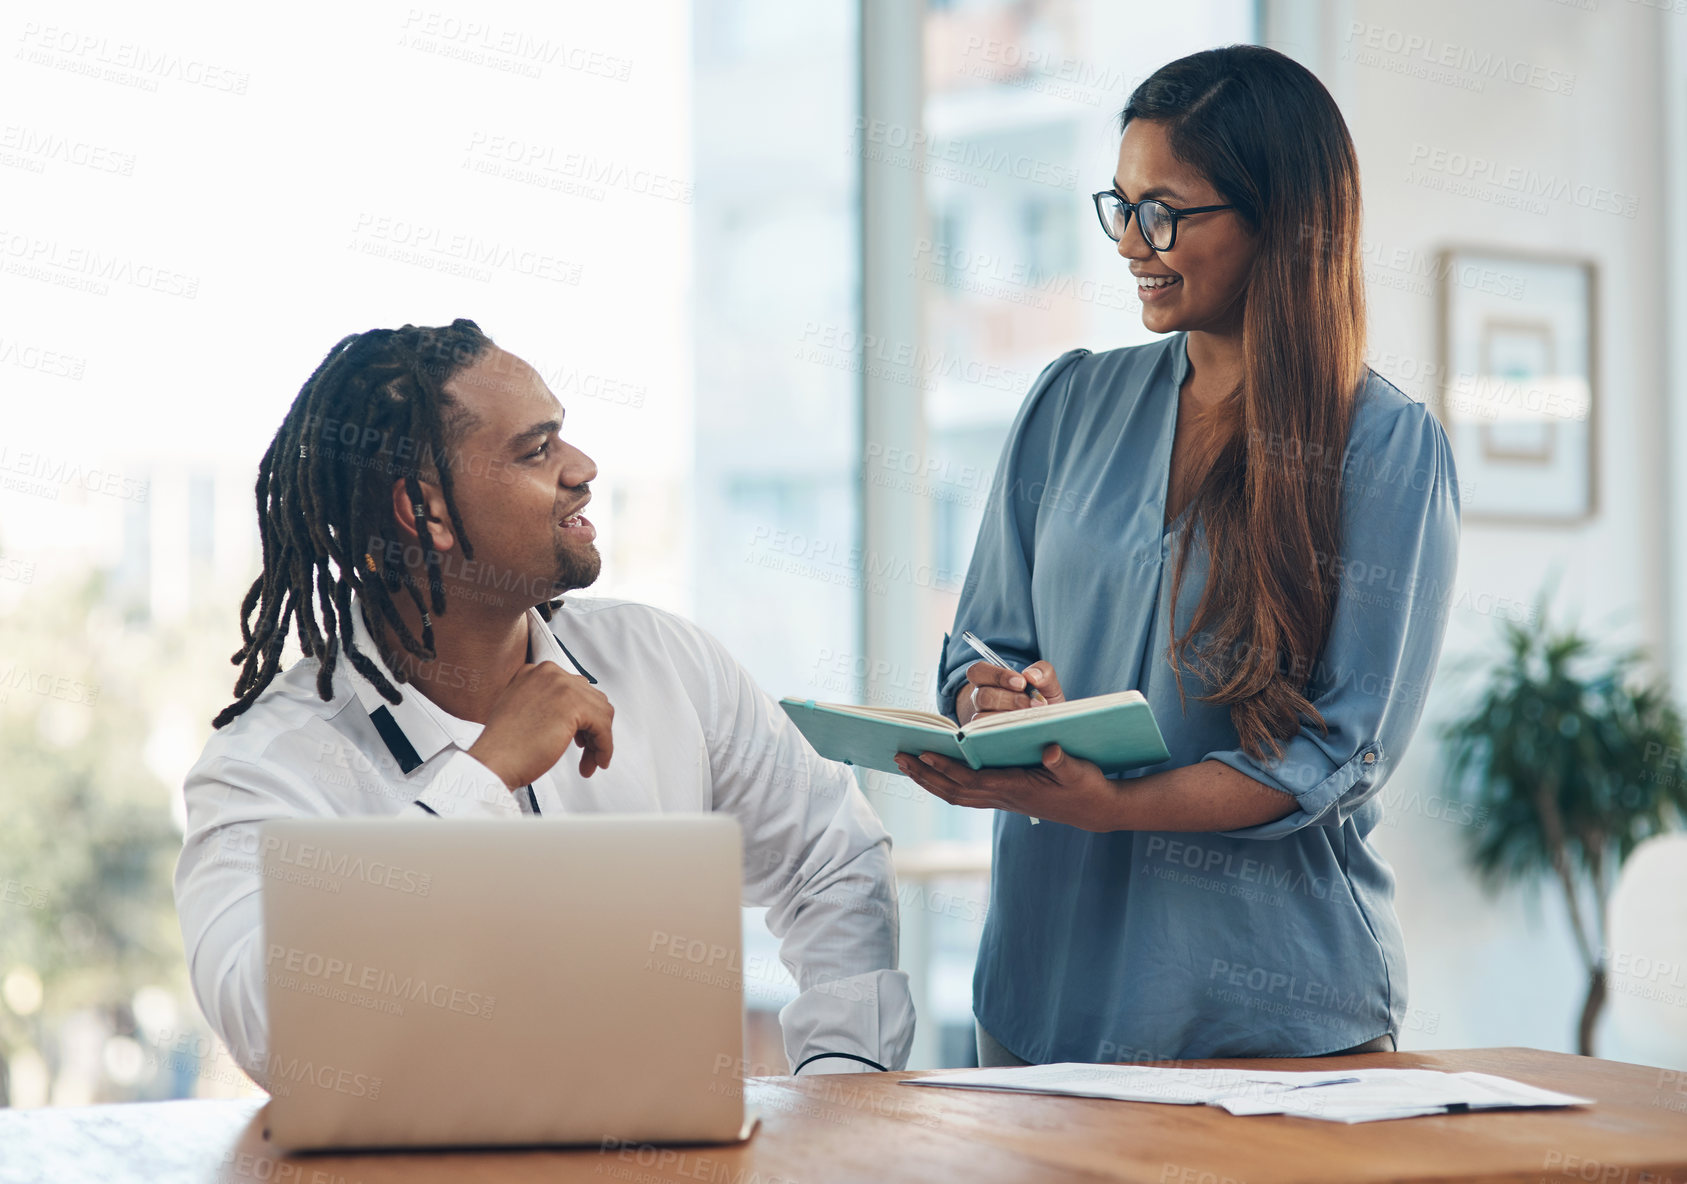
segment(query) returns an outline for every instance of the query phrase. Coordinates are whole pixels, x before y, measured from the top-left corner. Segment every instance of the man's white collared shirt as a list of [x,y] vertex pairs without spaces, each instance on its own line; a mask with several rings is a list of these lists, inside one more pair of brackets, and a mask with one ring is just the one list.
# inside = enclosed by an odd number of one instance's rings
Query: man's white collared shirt
[[[767,921],[802,992],[779,1013],[791,1065],[819,1053],[851,1053],[894,1069],[905,1065],[915,1023],[906,974],[897,969],[897,906],[887,834],[845,766],[818,757],[776,704],[712,636],[676,615],[631,602],[569,598],[548,624],[535,609],[528,614],[531,657],[593,678],[614,707],[612,765],[582,778],[577,745],[531,787],[540,814],[728,812],[740,822],[744,841],[744,904],[768,906]],[[317,659],[301,660],[277,678],[247,711],[213,734],[185,782],[187,832],[174,883],[193,989],[207,1018],[235,1056],[262,1085],[266,1060],[258,827],[263,821],[293,817],[394,816],[520,817],[531,810],[468,751],[484,725],[452,717],[407,683],[399,704],[390,704],[341,654],[334,673],[334,698],[325,702],[316,695]],[[354,644],[390,678],[354,599]],[[816,1061],[810,1071],[848,1072],[864,1066],[834,1057]],[[434,678],[459,680],[479,677],[467,669],[440,668]]]

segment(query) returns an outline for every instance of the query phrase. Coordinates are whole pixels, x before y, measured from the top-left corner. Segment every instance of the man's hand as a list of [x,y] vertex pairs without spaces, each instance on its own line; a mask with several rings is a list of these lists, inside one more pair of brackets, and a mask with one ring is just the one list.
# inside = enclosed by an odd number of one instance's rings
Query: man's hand
[[1037,689],[1048,703],[1064,702],[1064,697],[1059,681],[1051,664],[1046,661],[1039,661],[1026,668],[1022,673],[999,667],[985,661],[977,661],[967,669],[967,682],[958,692],[956,702],[958,722],[964,725],[987,714],[1024,709],[1038,704],[1030,696],[1031,687]]
[[467,752],[499,776],[510,789],[530,784],[558,763],[570,743],[578,742],[582,750],[579,770],[586,777],[609,765],[612,753],[611,724],[614,710],[605,695],[581,676],[565,672],[552,661],[523,666],[495,701],[482,734]]

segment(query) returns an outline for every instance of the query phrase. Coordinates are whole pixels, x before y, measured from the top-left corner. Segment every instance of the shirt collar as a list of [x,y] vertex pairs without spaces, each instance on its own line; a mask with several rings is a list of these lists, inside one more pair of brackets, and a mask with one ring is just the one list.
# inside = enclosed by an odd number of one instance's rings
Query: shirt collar
[[[405,775],[449,746],[467,747],[460,741],[482,726],[463,720],[443,710],[421,693],[413,683],[398,684],[384,661],[365,621],[361,599],[354,594],[352,601],[352,641],[401,694],[401,703],[390,704],[373,683],[346,662],[362,710],[367,712]],[[531,652],[535,662],[551,661],[567,669],[579,669],[578,664],[571,662],[537,609],[529,609],[526,614]]]
[[1172,373],[1174,394],[1180,391],[1183,383],[1188,373],[1190,364],[1187,353],[1187,331],[1181,331],[1176,336],[1173,351]]

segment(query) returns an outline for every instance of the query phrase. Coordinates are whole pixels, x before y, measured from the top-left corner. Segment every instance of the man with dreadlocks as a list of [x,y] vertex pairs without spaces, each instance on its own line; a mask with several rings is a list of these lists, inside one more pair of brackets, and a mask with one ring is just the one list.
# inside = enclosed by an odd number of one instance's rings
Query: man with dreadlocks
[[[565,411],[534,369],[492,343],[469,319],[444,327],[375,330],[341,339],[305,384],[261,461],[256,490],[264,569],[243,600],[235,695],[186,781],[187,833],[174,884],[193,989],[212,1026],[259,1085],[268,1082],[258,826],[276,818],[370,815],[520,817],[531,814],[724,811],[739,819],[744,837],[744,897],[762,906],[803,991],[779,1013],[792,1068],[824,1073],[905,1066],[915,1021],[905,973],[897,970],[897,907],[886,832],[844,767],[821,759],[717,640],[685,620],[639,603],[561,596],[592,584],[601,569],[593,525],[583,516],[596,466],[560,434]],[[291,631],[304,657],[282,671],[282,648]]]

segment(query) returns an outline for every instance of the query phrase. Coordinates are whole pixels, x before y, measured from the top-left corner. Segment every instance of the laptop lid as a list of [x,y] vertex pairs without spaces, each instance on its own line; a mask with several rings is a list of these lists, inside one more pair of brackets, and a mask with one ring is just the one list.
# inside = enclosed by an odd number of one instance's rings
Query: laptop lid
[[270,1138],[287,1149],[735,1140],[742,1128],[741,840],[737,821],[723,816],[601,816],[520,820],[378,819],[292,820],[264,824],[262,838]]

